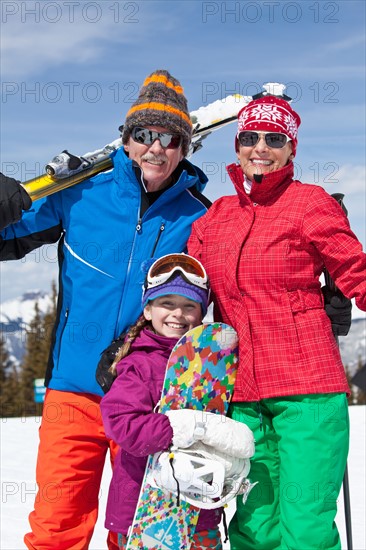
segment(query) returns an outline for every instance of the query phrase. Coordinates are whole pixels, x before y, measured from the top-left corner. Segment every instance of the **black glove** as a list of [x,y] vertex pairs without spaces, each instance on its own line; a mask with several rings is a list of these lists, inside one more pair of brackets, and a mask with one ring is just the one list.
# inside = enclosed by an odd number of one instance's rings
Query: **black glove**
[[32,204],[32,200],[21,184],[13,178],[8,177],[1,173],[0,174],[0,231],[9,225],[18,221],[21,219],[23,210],[28,210]]
[[352,317],[351,315],[352,305],[351,301],[347,298],[338,290],[332,290],[327,286],[323,286],[322,290],[324,298],[325,310],[332,324],[332,330],[335,337],[341,336],[345,336],[348,334],[351,324]]
[[102,352],[100,361],[99,361],[96,372],[96,379],[98,383],[101,387],[104,393],[107,393],[111,387],[115,377],[109,370],[112,364],[119,349],[124,342],[125,337],[125,333],[123,333],[115,340],[113,340],[111,344]]

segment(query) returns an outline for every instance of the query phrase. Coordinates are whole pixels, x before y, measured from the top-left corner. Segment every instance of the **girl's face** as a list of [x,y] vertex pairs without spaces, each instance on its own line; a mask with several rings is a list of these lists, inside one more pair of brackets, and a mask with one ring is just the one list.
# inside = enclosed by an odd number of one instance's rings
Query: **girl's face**
[[144,315],[147,320],[151,321],[153,327],[156,333],[163,336],[174,338],[179,338],[189,330],[201,324],[202,320],[202,310],[200,304],[183,296],[172,294],[170,295],[162,296],[155,299],[147,304],[144,309]]

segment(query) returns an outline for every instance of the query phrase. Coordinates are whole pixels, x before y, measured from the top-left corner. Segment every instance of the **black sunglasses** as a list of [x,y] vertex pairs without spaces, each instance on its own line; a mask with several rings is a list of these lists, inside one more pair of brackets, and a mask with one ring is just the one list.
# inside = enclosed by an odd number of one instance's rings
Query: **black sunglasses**
[[286,135],[281,133],[271,132],[262,132],[248,131],[244,131],[239,133],[238,138],[239,144],[244,147],[252,147],[256,145],[259,141],[261,136],[263,135],[265,140],[266,145],[271,148],[279,149],[284,147],[291,139]]
[[136,127],[132,129],[131,135],[134,141],[137,143],[145,145],[152,145],[157,138],[160,142],[162,147],[167,148],[175,149],[179,148],[182,143],[182,136],[178,134],[164,133],[159,132],[151,130],[141,127]]

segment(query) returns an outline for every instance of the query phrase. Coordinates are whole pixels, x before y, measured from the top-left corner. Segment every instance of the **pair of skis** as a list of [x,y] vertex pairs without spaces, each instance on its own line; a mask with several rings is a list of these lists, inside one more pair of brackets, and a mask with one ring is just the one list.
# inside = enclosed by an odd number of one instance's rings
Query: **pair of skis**
[[[24,182],[23,185],[33,201],[77,184],[103,171],[109,170],[114,166],[110,155],[123,146],[121,137],[99,149],[79,156],[70,153],[66,150],[54,157],[45,167],[45,173],[40,176]],[[190,113],[193,126],[193,133],[190,148],[187,156],[190,156],[202,148],[203,142],[211,133],[236,120],[239,110],[250,101],[252,97],[233,94]]]
[[[121,137],[99,149],[77,156],[65,150],[53,158],[45,167],[45,173],[40,176],[24,182],[23,185],[33,201],[72,186],[93,176],[100,172],[108,170],[114,166],[110,155],[123,146]],[[285,85],[277,83],[268,83],[263,85],[263,91],[253,96],[245,96],[238,94],[231,94],[221,100],[217,100],[190,113],[193,128],[192,139],[187,157],[189,157],[202,148],[203,142],[211,133],[236,120],[238,112],[253,99],[270,94],[290,101],[292,99],[284,94]]]

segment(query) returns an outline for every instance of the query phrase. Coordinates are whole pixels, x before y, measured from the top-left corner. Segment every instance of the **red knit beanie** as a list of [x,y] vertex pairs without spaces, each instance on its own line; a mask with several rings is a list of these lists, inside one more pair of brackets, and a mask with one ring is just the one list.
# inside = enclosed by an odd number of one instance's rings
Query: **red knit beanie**
[[[268,94],[268,95],[252,101],[238,112],[238,128],[237,137],[240,132],[250,130],[257,131],[282,133],[287,135],[292,141],[293,155],[295,156],[296,152],[298,128],[301,123],[301,119],[286,100]],[[235,145],[236,150],[238,150],[238,139],[236,136]]]

